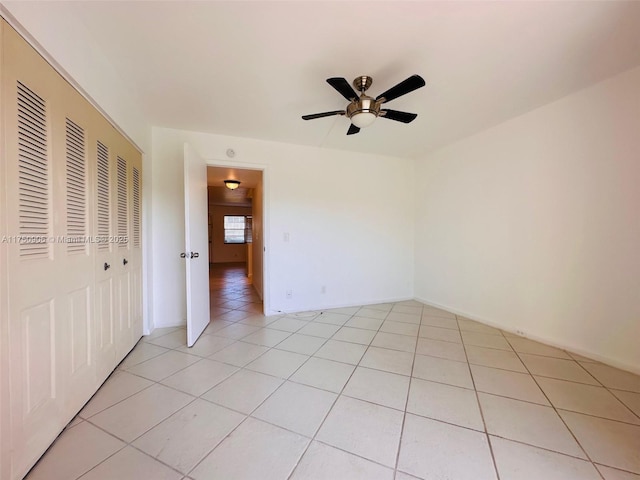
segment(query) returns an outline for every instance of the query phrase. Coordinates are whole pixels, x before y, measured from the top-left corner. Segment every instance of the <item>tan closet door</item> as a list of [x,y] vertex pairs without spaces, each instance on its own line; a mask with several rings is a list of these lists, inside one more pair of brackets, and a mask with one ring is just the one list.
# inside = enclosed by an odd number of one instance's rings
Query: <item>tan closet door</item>
[[141,269],[141,154],[117,132],[102,119],[103,125],[99,128],[100,134],[94,148],[96,163],[95,171],[94,222],[97,239],[95,257],[97,350],[98,379],[103,380],[133,347],[142,334]]
[[[10,384],[8,318],[8,310],[7,306],[8,300],[7,292],[8,278],[6,274],[8,268],[7,263],[8,256],[7,251],[7,240],[8,235],[6,217],[8,206],[7,197],[0,193],[0,236],[3,240],[0,244],[0,478],[10,478],[10,455],[11,441],[9,429],[10,420],[9,397]],[[6,193],[6,154],[3,140],[0,140],[0,186]],[[4,29],[8,28],[4,21],[0,19],[0,87],[2,83],[4,66],[2,60],[3,52],[2,45],[4,34]],[[0,114],[3,115],[4,109],[4,93],[0,90]],[[0,138],[4,138],[4,132],[3,128],[4,118],[0,118]]]
[[96,321],[97,333],[98,377],[103,380],[113,369],[113,362],[119,363],[135,344],[142,334],[141,279],[141,155],[111,127],[111,131],[101,128],[102,135],[95,145],[96,163],[95,223],[98,241],[96,245]]
[[65,164],[52,162],[54,145],[65,145],[64,130],[54,139],[52,124],[61,87],[59,79],[35,53],[11,28],[5,28],[3,34],[4,65],[2,83],[6,165],[7,225],[8,234],[15,240],[8,246],[8,325],[11,397],[10,402],[11,415],[12,477],[20,477],[30,467],[58,433],[65,420],[64,389],[71,372],[65,370],[68,357],[60,342],[67,333],[70,306],[66,298],[65,279],[71,276],[63,260],[66,254],[61,245],[53,243],[51,239],[65,234],[63,227],[66,208],[62,186],[54,180],[54,176],[65,178]]
[[1,295],[6,304],[0,318],[0,351],[3,395],[0,399],[3,452],[11,452],[1,458],[0,476],[11,480],[22,478],[138,340],[142,331],[141,304],[141,157],[139,152],[96,110],[40,57],[15,31],[2,21],[1,107],[3,136],[1,191],[3,195],[1,216],[2,232],[6,237],[2,247]]
[[56,109],[52,111],[53,139],[52,145],[54,229],[56,237],[52,246],[57,275],[54,280],[61,283],[62,297],[60,301],[65,303],[64,316],[60,318],[61,336],[55,340],[59,350],[57,369],[61,369],[64,382],[60,396],[64,402],[63,413],[68,419],[84,405],[85,399],[93,393],[96,380],[94,317],[95,283],[90,204],[94,163],[90,161],[91,131],[91,106],[69,85],[61,80],[61,85],[56,102]]
[[114,267],[116,259],[113,240],[115,209],[115,188],[113,179],[115,175],[115,156],[112,146],[115,140],[115,133],[108,130],[98,136],[91,147],[95,162],[95,188],[93,194],[94,230],[96,237],[94,260],[95,264],[95,312],[97,377],[99,382],[104,380],[111,372],[116,361],[115,336],[115,294]]
[[130,201],[131,197],[131,178],[130,165],[125,155],[117,155],[116,160],[116,243],[115,247],[116,255],[114,269],[116,289],[116,361],[121,361],[131,348],[133,340],[133,332],[131,287],[132,281],[129,263],[130,259],[131,245],[130,233],[131,207]]
[[131,307],[132,331],[134,341],[136,341],[142,336],[143,330],[142,301],[142,163],[140,154],[136,152],[132,152],[130,164],[131,170],[130,226],[130,248],[128,260],[128,268],[131,275],[130,291]]

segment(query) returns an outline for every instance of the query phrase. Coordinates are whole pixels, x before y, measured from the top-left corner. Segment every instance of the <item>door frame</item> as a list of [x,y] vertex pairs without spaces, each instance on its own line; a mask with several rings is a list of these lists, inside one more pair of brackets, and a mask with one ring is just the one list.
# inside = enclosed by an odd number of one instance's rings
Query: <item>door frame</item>
[[210,159],[205,159],[207,166],[215,167],[230,168],[245,170],[257,170],[262,172],[262,185],[263,191],[262,200],[263,210],[262,215],[263,263],[262,279],[263,281],[263,315],[269,315],[270,310],[270,285],[268,272],[270,271],[269,238],[265,233],[269,231],[270,216],[269,197],[268,165],[239,162],[233,162],[228,160]]

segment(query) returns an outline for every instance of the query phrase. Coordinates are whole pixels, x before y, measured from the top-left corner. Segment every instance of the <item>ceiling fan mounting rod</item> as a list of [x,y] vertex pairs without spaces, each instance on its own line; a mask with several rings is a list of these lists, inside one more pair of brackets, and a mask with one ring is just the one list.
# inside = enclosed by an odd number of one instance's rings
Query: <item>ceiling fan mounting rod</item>
[[356,89],[357,91],[364,92],[372,85],[372,77],[364,75],[358,77],[353,81],[353,85]]

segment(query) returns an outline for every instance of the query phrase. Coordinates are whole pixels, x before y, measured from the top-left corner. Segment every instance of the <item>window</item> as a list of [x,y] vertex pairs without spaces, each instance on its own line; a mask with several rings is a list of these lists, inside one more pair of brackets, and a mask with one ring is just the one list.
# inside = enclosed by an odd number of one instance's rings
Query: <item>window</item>
[[224,244],[243,244],[247,242],[246,231],[246,216],[230,216],[224,215]]

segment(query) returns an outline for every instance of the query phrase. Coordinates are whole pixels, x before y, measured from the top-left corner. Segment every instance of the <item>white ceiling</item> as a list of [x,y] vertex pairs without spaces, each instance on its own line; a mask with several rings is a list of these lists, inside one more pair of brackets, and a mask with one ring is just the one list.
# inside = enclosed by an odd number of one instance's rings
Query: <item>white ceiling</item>
[[[415,157],[560,98],[569,93],[640,64],[640,2],[603,1],[435,2],[318,2],[314,1],[282,2],[93,1],[87,2],[3,2],[18,20],[36,16],[51,21],[71,17],[83,22],[87,29],[59,32],[84,41],[79,32],[87,31],[122,79],[127,81],[151,125],[398,156]],[[304,122],[300,115],[345,108],[346,101],[324,81],[327,77],[342,76],[349,81],[359,75],[372,75],[374,82],[369,93],[375,96],[413,73],[424,77],[428,86],[389,103],[388,108],[418,113],[416,121],[407,125],[383,119],[357,135],[347,137],[348,119],[338,116]],[[91,58],[77,58],[76,62],[91,62]]]

